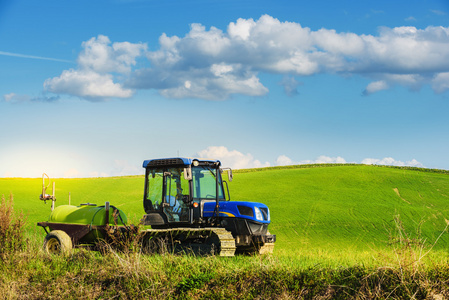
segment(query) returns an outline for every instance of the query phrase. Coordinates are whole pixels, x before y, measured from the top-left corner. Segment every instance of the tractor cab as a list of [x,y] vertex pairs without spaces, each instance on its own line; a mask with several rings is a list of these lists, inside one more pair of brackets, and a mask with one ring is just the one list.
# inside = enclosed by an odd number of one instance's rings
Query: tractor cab
[[[162,227],[178,227],[183,224],[190,225],[204,223],[204,204],[209,202],[218,203],[226,200],[223,182],[221,176],[220,160],[201,160],[186,158],[174,158],[172,159],[166,159],[148,160],[144,161],[143,166],[146,170],[145,177],[144,208],[146,213],[143,220],[145,225],[151,225],[155,228]],[[232,172],[229,168],[229,179],[232,180]]]

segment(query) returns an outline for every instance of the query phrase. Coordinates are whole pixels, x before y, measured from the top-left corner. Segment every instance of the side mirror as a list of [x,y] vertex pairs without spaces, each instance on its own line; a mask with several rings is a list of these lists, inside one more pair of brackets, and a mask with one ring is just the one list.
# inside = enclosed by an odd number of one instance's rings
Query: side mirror
[[227,170],[228,178],[229,182],[232,182],[233,178],[232,169],[230,168],[222,168],[221,170],[222,174],[224,170]]
[[189,168],[184,168],[184,179],[187,180],[192,180],[193,176],[192,178],[192,171],[191,167],[187,167]]

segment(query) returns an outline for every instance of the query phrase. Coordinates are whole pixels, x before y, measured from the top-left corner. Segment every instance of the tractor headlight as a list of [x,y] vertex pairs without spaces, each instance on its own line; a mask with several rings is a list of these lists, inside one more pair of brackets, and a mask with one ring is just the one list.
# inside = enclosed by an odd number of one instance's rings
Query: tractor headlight
[[255,216],[257,220],[263,221],[263,217],[262,213],[258,207],[254,207],[255,212]]

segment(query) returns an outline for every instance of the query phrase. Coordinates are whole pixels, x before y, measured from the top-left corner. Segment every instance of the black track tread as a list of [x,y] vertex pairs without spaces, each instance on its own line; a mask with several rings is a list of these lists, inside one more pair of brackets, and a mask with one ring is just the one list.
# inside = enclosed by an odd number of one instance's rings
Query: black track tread
[[235,244],[235,240],[230,232],[223,228],[184,228],[162,229],[148,229],[141,232],[145,239],[158,238],[162,238],[169,237],[168,241],[174,241],[179,239],[176,237],[181,237],[181,235],[183,239],[200,239],[207,235],[207,237],[216,236],[219,240],[219,253],[213,253],[219,256],[234,256],[236,248]]

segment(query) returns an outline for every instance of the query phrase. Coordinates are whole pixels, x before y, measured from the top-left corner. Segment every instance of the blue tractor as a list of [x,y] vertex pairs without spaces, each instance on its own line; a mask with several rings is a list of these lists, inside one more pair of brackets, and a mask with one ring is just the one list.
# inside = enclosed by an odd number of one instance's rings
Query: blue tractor
[[161,159],[144,160],[143,166],[146,170],[145,175],[145,184],[143,204],[145,212],[142,222],[143,226],[152,226],[142,231],[142,243],[144,251],[159,251],[164,248],[174,252],[191,252],[195,254],[206,254],[210,253],[221,256],[232,256],[236,253],[272,253],[276,236],[269,233],[268,228],[270,221],[270,212],[268,207],[261,203],[237,201],[230,201],[228,183],[222,179],[222,173],[226,171],[228,175],[228,180],[232,182],[232,172],[230,168],[223,169],[219,160],[188,158],[167,158]]

